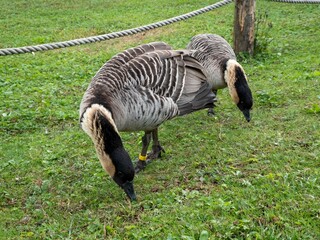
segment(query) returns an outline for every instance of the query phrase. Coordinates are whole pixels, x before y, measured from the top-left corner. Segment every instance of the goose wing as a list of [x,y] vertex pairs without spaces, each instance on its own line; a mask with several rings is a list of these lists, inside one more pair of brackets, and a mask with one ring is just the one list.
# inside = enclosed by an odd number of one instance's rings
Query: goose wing
[[83,113],[88,107],[94,103],[98,103],[102,105],[106,108],[112,111],[110,102],[112,102],[109,92],[114,92],[121,91],[124,85],[124,81],[127,77],[126,74],[126,70],[124,69],[124,65],[133,59],[143,54],[157,50],[170,50],[173,48],[165,42],[153,42],[148,44],[144,44],[133,48],[128,49],[118,54],[113,57],[103,65],[92,79],[83,97],[80,107],[80,119],[82,119]]
[[232,48],[229,44],[225,39],[218,35],[212,34],[200,34],[193,37],[187,47],[187,49],[193,50],[192,56],[198,60],[204,68],[204,72],[208,79],[213,89],[218,89],[226,87],[227,85],[224,79],[225,63],[230,59],[236,59],[236,56]]
[[210,59],[215,60],[218,62],[224,61],[222,60],[227,59],[236,59],[236,56],[232,48],[228,42],[225,39],[218,35],[214,34],[200,34],[193,37],[187,47],[187,49],[195,50],[199,50],[193,53],[197,55],[197,59],[202,59],[200,60],[205,61],[206,59]]
[[214,102],[216,101],[216,97],[212,90],[211,85],[208,80],[204,74],[204,70],[198,61],[189,55],[193,53],[191,51],[189,54],[184,56],[184,62],[186,67],[185,82],[183,92],[181,96],[177,102],[180,111],[179,115],[184,115],[204,108],[213,107]]
[[110,65],[118,66],[118,67],[127,63],[131,60],[137,57],[146,53],[155,51],[160,50],[172,50],[171,46],[164,42],[151,42],[153,43],[145,44],[132,48],[128,49],[118,54],[110,59],[107,64]]
[[[117,126],[118,130],[150,130],[158,127],[161,123],[178,115],[183,115],[212,105],[214,98],[201,66],[195,59],[190,56],[191,52],[186,50],[180,51],[168,50],[168,45],[162,43],[158,44],[145,45],[135,48],[140,50],[127,50],[113,58],[102,67],[93,79],[86,92],[81,105],[81,112],[84,112],[86,108],[95,103],[102,105],[111,112]],[[117,68],[112,62],[121,63]],[[166,48],[159,50],[151,50],[154,48]],[[140,54],[141,49],[145,49],[145,53]],[[133,53],[139,53],[136,57]],[[126,60],[124,56],[128,57]]]
[[[133,115],[138,112],[140,120],[142,111],[149,120],[153,118],[159,123],[179,115],[183,115],[194,111],[212,106],[215,96],[212,92],[209,84],[203,72],[202,66],[195,59],[190,56],[191,51],[157,50],[158,51],[149,52],[135,58],[125,64],[128,79],[127,85],[129,89],[132,89],[130,94],[135,93],[135,97],[130,98],[135,102],[139,100],[139,104],[131,102],[130,104],[125,99],[128,111],[134,109]],[[130,108],[129,105],[134,106],[134,108]]]

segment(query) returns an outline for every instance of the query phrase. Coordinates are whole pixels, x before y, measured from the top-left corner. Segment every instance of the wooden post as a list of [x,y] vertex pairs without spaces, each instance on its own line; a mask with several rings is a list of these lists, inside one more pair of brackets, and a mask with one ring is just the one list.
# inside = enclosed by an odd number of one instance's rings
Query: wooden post
[[234,28],[234,32],[233,36],[234,40],[234,50],[236,54],[243,52],[253,55],[254,51],[254,34],[255,18],[255,14],[256,0],[235,0],[235,7]]

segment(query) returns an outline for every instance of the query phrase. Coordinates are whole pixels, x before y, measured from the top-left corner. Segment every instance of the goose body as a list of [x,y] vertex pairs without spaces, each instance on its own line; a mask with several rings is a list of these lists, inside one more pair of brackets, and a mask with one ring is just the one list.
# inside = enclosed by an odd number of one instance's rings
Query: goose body
[[124,190],[131,200],[136,199],[133,187],[134,169],[131,159],[123,146],[119,131],[146,131],[143,140],[143,148],[138,160],[144,161],[150,140],[153,138],[153,154],[160,154],[162,149],[158,140],[157,129],[164,121],[205,108],[213,107],[214,95],[211,90],[211,86],[203,72],[202,66],[191,55],[192,51],[187,50],[181,51],[174,51],[167,43],[156,42],[129,49],[115,56],[102,66],[92,80],[83,97],[80,107],[80,121],[82,129],[90,136],[94,143],[98,156],[103,167],[120,187]]
[[192,50],[192,55],[202,66],[204,70],[204,73],[213,91],[216,93],[218,89],[228,87],[231,97],[234,102],[243,113],[248,122],[250,119],[250,111],[253,104],[251,91],[248,85],[247,78],[243,68],[236,60],[236,56],[231,46],[225,39],[218,35],[212,34],[200,34],[193,37],[187,47],[187,49]]

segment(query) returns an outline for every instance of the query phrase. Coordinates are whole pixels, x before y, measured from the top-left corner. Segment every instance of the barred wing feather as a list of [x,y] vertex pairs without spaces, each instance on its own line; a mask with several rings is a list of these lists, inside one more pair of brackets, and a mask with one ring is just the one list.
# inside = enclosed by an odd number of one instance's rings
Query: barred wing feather
[[117,55],[110,59],[109,64],[115,64],[119,66],[125,64],[131,60],[135,58],[148,52],[152,52],[158,50],[172,50],[171,46],[163,42],[152,42],[154,43],[145,44],[132,48],[126,50],[121,53],[117,54]]
[[203,72],[202,66],[190,55],[191,51],[186,50],[182,51],[173,51],[169,45],[162,43],[152,43],[127,50],[117,55],[104,65],[93,79],[86,92],[81,105],[81,112],[94,103],[101,104],[111,111],[116,125],[119,131],[144,130],[151,130],[158,127],[161,123],[178,115],[183,115],[213,105],[214,96]]
[[209,82],[212,86],[213,89],[218,89],[226,87],[227,85],[224,79],[224,74],[225,64],[227,60],[232,59],[236,60],[236,56],[232,48],[229,44],[225,39],[218,35],[212,34],[200,34],[193,37],[187,47],[187,49],[192,50],[192,56],[198,60],[202,65],[204,69],[204,72],[207,77]]

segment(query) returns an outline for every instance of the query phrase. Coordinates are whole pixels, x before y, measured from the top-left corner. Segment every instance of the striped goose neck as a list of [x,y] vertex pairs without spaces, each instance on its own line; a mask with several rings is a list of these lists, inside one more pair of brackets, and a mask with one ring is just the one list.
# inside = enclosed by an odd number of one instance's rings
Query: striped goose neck
[[95,146],[97,154],[102,165],[105,170],[113,177],[116,171],[115,167],[110,156],[116,149],[123,147],[122,142],[112,116],[111,112],[101,105],[97,104],[93,104],[86,110],[84,114],[81,122],[81,126],[84,131],[89,135],[93,142]]
[[244,71],[242,67],[236,60],[230,59],[226,61],[225,65],[224,78],[228,86],[229,92],[233,101],[237,104],[238,104],[240,99],[239,98],[237,86],[239,85],[239,83],[244,81],[247,82],[246,76]]

